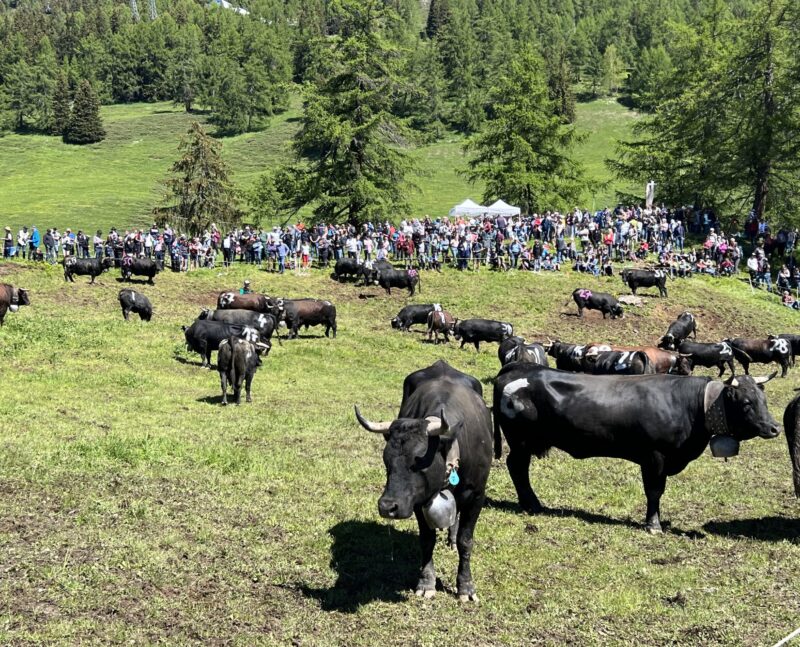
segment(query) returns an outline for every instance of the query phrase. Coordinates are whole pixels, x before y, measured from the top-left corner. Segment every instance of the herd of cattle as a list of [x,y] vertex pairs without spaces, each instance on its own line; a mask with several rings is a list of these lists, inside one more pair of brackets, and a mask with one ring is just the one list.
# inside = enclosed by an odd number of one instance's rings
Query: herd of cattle
[[[492,456],[502,458],[504,436],[508,447],[507,468],[522,510],[532,514],[544,509],[529,481],[532,456],[543,458],[553,446],[577,458],[602,457],[620,458],[640,465],[646,501],[645,529],[661,532],[659,504],[669,476],[677,475],[709,445],[716,456],[735,455],[742,440],[777,437],[780,429],[767,408],[764,385],[776,376],[749,377],[750,363],[778,363],[784,377],[800,351],[800,334],[771,335],[762,339],[736,338],[707,343],[697,342],[698,324],[691,312],[682,312],[653,345],[625,346],[595,342],[576,344],[549,339],[529,342],[515,334],[511,323],[486,319],[459,320],[437,303],[406,305],[390,322],[393,329],[407,332],[415,325],[426,325],[428,340],[449,342],[451,336],[465,344],[498,343],[499,372],[493,380],[493,405],[486,406],[480,381],[440,360],[405,377],[398,418],[387,422],[372,422],[355,407],[356,420],[368,431],[383,434],[387,482],[377,505],[380,516],[390,519],[417,518],[423,562],[415,594],[432,598],[436,584],[433,556],[437,529],[448,529],[450,544],[458,549],[457,595],[463,601],[478,599],[470,568],[474,529],[485,501]],[[325,326],[325,336],[336,336],[336,308],[330,301],[315,299],[283,299],[253,293],[221,292],[215,310],[203,309],[195,321],[183,329],[187,347],[201,355],[203,366],[210,367],[211,353],[217,351],[223,405],[230,385],[238,405],[243,387],[251,402],[251,383],[263,357],[268,356],[280,325],[286,325],[288,338],[296,337],[300,327]],[[336,263],[336,278],[359,273],[366,283],[407,288],[412,295],[419,284],[418,274],[345,263]],[[796,493],[800,498],[800,394],[787,407],[783,419]],[[595,309],[614,318],[624,314],[613,296],[580,288],[571,295],[580,310]],[[154,310],[144,294],[124,288],[118,295],[125,320],[132,312],[149,322]],[[0,283],[0,326],[7,311],[31,303],[27,290]],[[654,286],[666,297],[665,276],[641,276],[631,271],[622,276],[631,289]],[[65,263],[65,279],[84,272],[95,279],[106,263]],[[698,365],[731,373],[726,381],[691,375]],[[736,375],[734,361],[739,361],[746,375]],[[128,266],[131,274],[145,270]]]

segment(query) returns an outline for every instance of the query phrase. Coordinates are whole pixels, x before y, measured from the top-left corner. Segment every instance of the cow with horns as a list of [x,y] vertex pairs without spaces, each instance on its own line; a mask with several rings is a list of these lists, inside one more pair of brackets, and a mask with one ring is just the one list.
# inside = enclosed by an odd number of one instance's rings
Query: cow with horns
[[430,366],[408,375],[403,383],[403,397],[398,417],[390,422],[372,422],[364,418],[356,406],[355,411],[359,423],[368,431],[383,434],[386,441],[382,457],[387,471],[387,483],[377,505],[383,518],[402,519],[415,515],[419,527],[423,563],[415,594],[428,598],[434,597],[436,584],[433,556],[437,528],[449,527],[449,543],[457,546],[459,557],[457,592],[460,601],[477,601],[470,565],[474,529],[486,497],[485,491],[491,464],[491,415],[483,400],[481,384],[478,380],[453,368],[441,360]]

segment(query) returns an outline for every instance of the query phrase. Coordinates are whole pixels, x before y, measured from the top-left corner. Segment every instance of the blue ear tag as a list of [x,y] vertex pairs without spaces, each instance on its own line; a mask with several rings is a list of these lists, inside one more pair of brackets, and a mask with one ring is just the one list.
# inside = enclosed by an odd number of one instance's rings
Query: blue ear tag
[[448,479],[449,484],[452,486],[457,486],[460,481],[459,477],[456,470],[454,468],[450,473]]

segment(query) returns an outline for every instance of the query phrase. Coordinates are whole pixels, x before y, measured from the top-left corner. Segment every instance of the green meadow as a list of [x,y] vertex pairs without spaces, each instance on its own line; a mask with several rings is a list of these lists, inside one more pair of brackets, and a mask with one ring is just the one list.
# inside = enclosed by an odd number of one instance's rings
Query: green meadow
[[[530,517],[521,512],[503,460],[494,462],[488,486],[489,501],[478,522],[472,562],[480,603],[460,605],[454,593],[457,558],[440,539],[435,554],[440,589],[433,601],[414,597],[418,556],[416,522],[388,523],[376,514],[384,479],[381,437],[362,431],[353,416],[353,403],[372,419],[389,419],[398,412],[404,376],[441,358],[484,382],[487,399],[499,365],[494,344],[476,350],[426,344],[421,330],[405,334],[390,330],[389,319],[410,300],[401,292],[388,297],[376,288],[334,283],[324,271],[278,276],[251,268],[159,274],[155,286],[135,285],[155,303],[153,322],[123,321],[117,301],[118,271],[106,273],[91,287],[85,278],[66,284],[57,265],[0,264],[0,280],[31,289],[32,305],[7,316],[0,340],[0,643],[15,645],[65,644],[386,645],[771,645],[800,625],[800,511],[793,493],[785,438],[746,441],[739,456],[725,462],[705,454],[668,482],[661,509],[667,532],[655,537],[642,530],[645,502],[637,466],[615,459],[574,460],[558,451],[532,465],[532,482],[549,513]],[[509,321],[528,339],[559,338],[566,341],[655,342],[673,317],[686,308],[696,313],[700,340],[796,331],[798,315],[740,281],[701,278],[671,282],[669,299],[648,298],[620,321],[604,321],[596,312],[579,321],[568,295],[577,286],[620,293],[620,279],[595,279],[573,274],[459,273],[447,268],[441,275],[425,273],[418,302],[440,301],[459,318],[486,317]],[[254,403],[221,408],[218,373],[199,368],[199,357],[186,350],[180,327],[248,277],[256,290],[279,296],[330,298],[338,308],[339,335],[326,340],[318,328],[275,346],[254,380]],[[779,420],[799,381],[797,368],[766,386],[771,413]],[[59,216],[101,214],[102,185],[77,171],[78,161],[64,172],[87,182],[84,210],[60,209]],[[118,192],[127,199],[104,217],[117,219],[148,203],[150,189],[131,190],[132,184]],[[67,152],[44,141],[37,154],[18,155],[45,164]],[[131,168],[156,155],[119,143]],[[119,111],[118,127],[147,122],[137,107]],[[172,112],[151,117],[179,133],[186,118]],[[165,142],[147,177],[158,178],[174,141]],[[42,215],[78,194],[73,188],[51,202],[36,203]],[[245,142],[225,142],[229,155]],[[110,168],[114,181],[133,178]]]
[[[68,146],[55,136],[9,134],[0,138],[0,226],[10,225],[15,232],[23,225],[35,225],[41,229],[51,227],[107,231],[112,225],[120,229],[150,225],[152,208],[160,202],[164,189],[162,183],[178,154],[177,145],[193,120],[205,121],[204,115],[191,115],[167,102],[105,106],[101,110],[108,136],[103,142],[87,146]],[[469,196],[479,203],[484,187],[472,185],[458,172],[466,167],[462,138],[452,133],[440,142],[411,149],[421,175],[413,179],[418,188],[410,197],[413,215],[441,216]],[[586,166],[588,177],[604,185],[593,193],[587,189],[581,207],[616,205],[615,190],[633,188],[614,183],[602,161],[614,153],[615,140],[629,136],[631,126],[637,115],[612,99],[602,99],[578,105],[577,127],[585,136],[575,153]],[[230,166],[233,183],[244,192],[251,187],[260,174],[289,156],[291,136],[296,130],[301,112],[298,99],[290,111],[275,117],[264,131],[222,138],[223,156]]]

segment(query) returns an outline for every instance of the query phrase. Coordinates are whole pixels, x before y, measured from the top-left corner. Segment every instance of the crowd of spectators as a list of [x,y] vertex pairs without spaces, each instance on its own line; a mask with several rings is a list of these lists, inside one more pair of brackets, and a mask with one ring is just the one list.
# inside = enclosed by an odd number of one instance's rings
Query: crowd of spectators
[[773,290],[773,277],[768,258],[776,251],[785,262],[774,279],[777,290],[797,290],[800,280],[794,254],[797,230],[782,229],[774,235],[766,221],[749,216],[741,228],[735,220],[729,224],[733,230],[726,234],[712,210],[621,207],[591,213],[577,209],[569,213],[547,212],[524,217],[453,217],[404,219],[397,224],[386,221],[360,225],[292,225],[264,229],[247,226],[223,233],[213,224],[201,236],[189,237],[167,226],[107,233],[49,229],[42,235],[36,227],[22,227],[15,237],[9,227],[5,228],[4,255],[35,258],[55,263],[60,256],[113,257],[119,263],[124,255],[152,258],[178,271],[242,263],[256,264],[274,272],[315,267],[327,268],[341,257],[357,258],[366,262],[387,259],[421,268],[437,268],[449,264],[461,271],[477,271],[482,268],[528,271],[559,271],[564,268],[595,274],[613,274],[613,263],[645,261],[679,276],[702,273],[720,276],[738,275],[743,258],[742,244],[747,242],[752,250],[745,264],[753,285]]

